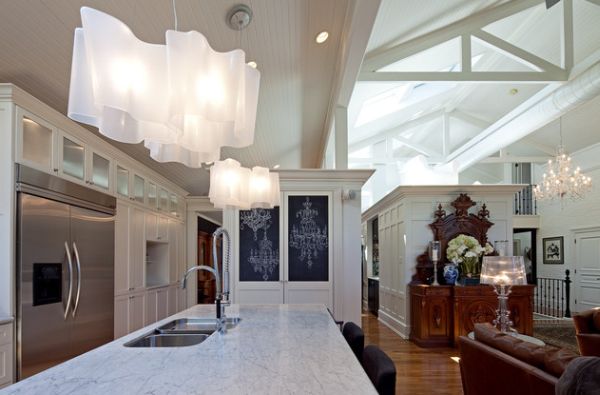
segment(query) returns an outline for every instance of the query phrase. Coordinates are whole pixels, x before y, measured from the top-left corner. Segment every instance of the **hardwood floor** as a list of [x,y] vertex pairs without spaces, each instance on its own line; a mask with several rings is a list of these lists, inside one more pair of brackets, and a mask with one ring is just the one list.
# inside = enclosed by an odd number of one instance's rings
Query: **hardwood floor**
[[411,394],[442,394],[449,395],[462,394],[462,386],[460,377],[459,364],[450,358],[458,356],[458,350],[451,348],[421,348],[402,338],[386,326],[378,321],[374,315],[364,312],[362,318],[362,325],[365,336],[365,345],[372,344],[379,346],[383,351],[387,353],[394,362],[397,370],[396,395]]

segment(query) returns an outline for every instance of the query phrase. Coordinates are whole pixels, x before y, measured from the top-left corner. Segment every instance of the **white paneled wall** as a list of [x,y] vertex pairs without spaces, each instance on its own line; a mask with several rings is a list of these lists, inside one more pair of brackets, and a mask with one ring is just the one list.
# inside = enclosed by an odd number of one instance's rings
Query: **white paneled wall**
[[467,193],[477,204],[471,212],[476,213],[484,202],[490,212],[490,220],[494,224],[487,234],[490,242],[497,240],[510,240],[512,236],[512,202],[514,194],[522,186],[508,185],[496,185],[492,186],[479,185],[475,186],[403,186],[397,188],[364,213],[362,217],[364,223],[378,216],[379,225],[380,283],[379,319],[404,337],[408,337],[410,330],[410,316],[407,286],[410,282],[415,271],[417,256],[423,253],[434,236],[428,225],[434,221],[434,212],[440,203],[448,215],[454,211],[450,204],[461,193]]

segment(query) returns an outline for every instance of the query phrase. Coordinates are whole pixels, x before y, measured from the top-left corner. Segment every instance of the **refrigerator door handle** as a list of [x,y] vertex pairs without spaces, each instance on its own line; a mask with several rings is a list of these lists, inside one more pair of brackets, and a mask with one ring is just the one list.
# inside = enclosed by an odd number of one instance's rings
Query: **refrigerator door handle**
[[72,313],[72,317],[75,317],[75,315],[77,311],[80,298],[81,286],[81,267],[80,256],[75,242],[73,242],[72,247],[73,245],[73,250],[75,255],[77,267],[78,274],[77,275],[77,292],[75,297],[75,301]]
[[68,292],[67,301],[64,314],[64,320],[67,319],[71,303],[72,298],[73,284],[73,267],[71,255],[67,241],[65,241],[64,245],[66,253],[68,266],[69,276],[69,288]]

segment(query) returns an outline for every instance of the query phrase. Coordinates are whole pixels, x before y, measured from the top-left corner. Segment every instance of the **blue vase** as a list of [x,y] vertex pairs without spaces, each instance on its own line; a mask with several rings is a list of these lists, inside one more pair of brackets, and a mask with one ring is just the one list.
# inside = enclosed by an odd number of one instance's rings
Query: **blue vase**
[[458,277],[458,270],[455,264],[446,264],[443,271],[444,277],[445,280],[447,285],[455,285],[456,281]]

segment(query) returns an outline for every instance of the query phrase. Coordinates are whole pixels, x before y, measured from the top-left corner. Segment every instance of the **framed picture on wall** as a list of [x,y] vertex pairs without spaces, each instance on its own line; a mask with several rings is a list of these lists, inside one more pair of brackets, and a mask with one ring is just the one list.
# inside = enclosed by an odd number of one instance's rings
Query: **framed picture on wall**
[[564,237],[560,236],[559,237],[543,238],[542,240],[543,262],[545,264],[564,264]]

